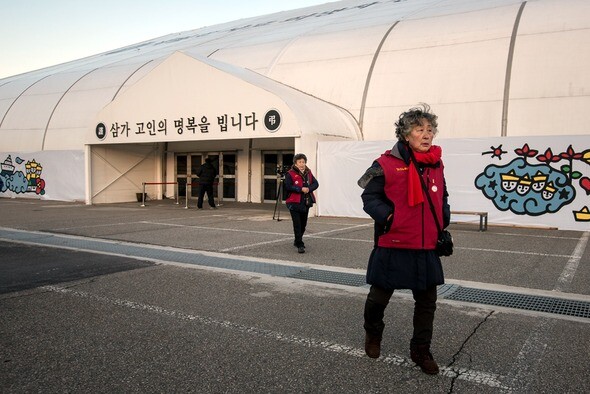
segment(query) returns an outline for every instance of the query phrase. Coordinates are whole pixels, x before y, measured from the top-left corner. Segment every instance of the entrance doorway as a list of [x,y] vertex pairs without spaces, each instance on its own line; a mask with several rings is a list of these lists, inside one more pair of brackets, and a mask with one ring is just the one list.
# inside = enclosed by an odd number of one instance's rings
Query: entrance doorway
[[237,154],[234,152],[208,152],[204,153],[192,153],[186,154],[180,153],[176,155],[176,178],[179,185],[178,189],[180,198],[186,196],[188,187],[188,195],[190,199],[194,199],[198,198],[199,192],[199,186],[197,173],[201,165],[205,163],[205,159],[209,158],[219,174],[213,188],[215,201],[219,204],[223,201],[236,201],[236,194],[237,181],[236,177],[237,169]]
[[[281,152],[263,152],[263,165],[263,202],[276,202],[279,188],[284,178],[284,174],[289,170],[293,163],[294,152],[285,151]],[[282,199],[283,201],[287,198],[283,192]]]

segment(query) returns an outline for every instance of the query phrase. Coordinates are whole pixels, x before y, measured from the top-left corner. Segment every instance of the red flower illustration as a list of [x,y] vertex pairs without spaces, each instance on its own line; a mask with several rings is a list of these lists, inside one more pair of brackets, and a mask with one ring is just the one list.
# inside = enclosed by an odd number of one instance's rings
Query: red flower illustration
[[537,160],[544,163],[548,163],[560,161],[561,159],[559,155],[554,156],[551,150],[551,148],[548,148],[543,155],[541,155],[537,156]]
[[528,145],[528,144],[524,143],[526,144],[520,149],[515,149],[515,153],[520,156],[527,157],[533,157],[538,154],[538,150],[531,150]]
[[582,158],[583,154],[584,153],[575,153],[575,152],[572,147],[572,145],[570,145],[567,149],[567,151],[562,153],[559,155],[561,158],[570,160],[574,159],[578,160]]

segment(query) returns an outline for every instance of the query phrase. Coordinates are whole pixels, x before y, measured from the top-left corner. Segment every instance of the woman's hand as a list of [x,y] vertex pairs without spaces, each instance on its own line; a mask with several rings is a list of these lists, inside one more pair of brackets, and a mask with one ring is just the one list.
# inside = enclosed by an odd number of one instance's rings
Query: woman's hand
[[309,188],[307,187],[302,187],[302,189],[301,189],[304,194],[310,193],[309,192]]
[[383,234],[384,234],[388,233],[392,225],[393,221],[393,213],[389,215],[388,216],[386,222],[383,228]]

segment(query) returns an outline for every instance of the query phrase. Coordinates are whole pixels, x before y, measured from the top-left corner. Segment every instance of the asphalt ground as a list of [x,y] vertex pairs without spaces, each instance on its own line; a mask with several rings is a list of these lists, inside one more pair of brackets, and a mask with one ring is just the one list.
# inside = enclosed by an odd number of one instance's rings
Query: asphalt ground
[[[168,201],[89,206],[81,204],[0,198],[0,386],[3,392],[240,392],[288,393],[313,392],[337,393],[506,392],[589,393],[590,317],[567,315],[439,297],[432,348],[442,372],[437,376],[424,375],[409,359],[413,302],[407,293],[397,292],[386,311],[382,357],[374,361],[363,354],[362,310],[368,287],[340,284],[320,279],[308,280],[245,269],[252,264],[362,276],[372,245],[372,222],[367,219],[310,217],[305,240],[307,252],[299,255],[294,247],[290,217],[284,208],[280,211],[281,221],[273,220],[273,205],[227,203],[216,210],[198,210]],[[475,223],[451,225],[456,247],[453,256],[443,259],[446,281],[452,286],[590,303],[590,256],[587,245],[590,232],[582,232],[490,226],[485,233]],[[183,253],[204,264],[165,260],[175,253]],[[160,253],[156,259],[134,252],[142,249]],[[228,262],[227,266],[207,265],[211,258]],[[96,249],[96,244],[106,245],[116,252]]]

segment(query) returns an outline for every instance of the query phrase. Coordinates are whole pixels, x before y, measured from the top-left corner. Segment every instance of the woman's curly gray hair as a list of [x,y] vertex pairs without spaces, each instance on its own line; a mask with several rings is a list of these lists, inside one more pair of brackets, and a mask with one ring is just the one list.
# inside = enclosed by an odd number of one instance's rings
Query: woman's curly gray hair
[[438,131],[437,115],[436,115],[430,111],[430,106],[425,103],[420,103],[419,107],[415,107],[410,109],[399,116],[399,120],[395,124],[395,134],[399,141],[404,141],[414,127],[422,124],[423,120],[426,120],[430,122],[433,128],[434,135],[436,135]]

